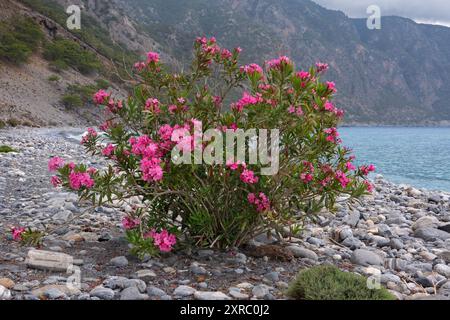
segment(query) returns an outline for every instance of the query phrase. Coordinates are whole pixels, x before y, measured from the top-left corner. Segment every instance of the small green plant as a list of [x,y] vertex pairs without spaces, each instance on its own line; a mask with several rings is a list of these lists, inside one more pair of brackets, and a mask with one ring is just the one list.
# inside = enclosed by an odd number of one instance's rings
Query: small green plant
[[4,153],[17,152],[16,150],[9,146],[5,145],[0,145],[0,153]]
[[0,59],[19,65],[26,62],[31,54],[35,51],[43,38],[43,34],[39,26],[30,18],[15,17],[0,23]]
[[367,285],[367,279],[359,275],[353,273],[341,271],[336,266],[327,266],[323,265],[300,271],[296,278],[290,285],[287,292],[288,297],[298,300],[395,300],[395,297],[383,287],[379,289],[369,289]]
[[61,101],[65,107],[70,107],[68,108],[76,107],[80,107],[84,104],[80,96],[75,94],[66,94],[62,97]]
[[0,129],[2,129],[6,127],[6,122],[2,120],[0,120]]
[[20,125],[21,124],[19,120],[15,118],[9,118],[6,123],[8,123],[6,124],[12,127],[16,127]]
[[53,82],[58,82],[60,79],[61,78],[57,75],[52,75],[48,77],[48,81]]
[[94,71],[99,71],[101,68],[101,64],[94,53],[83,49],[79,44],[71,40],[59,38],[51,42],[46,44],[44,52],[44,58],[53,63],[54,66],[63,70],[70,66],[75,69],[84,74],[88,74]]

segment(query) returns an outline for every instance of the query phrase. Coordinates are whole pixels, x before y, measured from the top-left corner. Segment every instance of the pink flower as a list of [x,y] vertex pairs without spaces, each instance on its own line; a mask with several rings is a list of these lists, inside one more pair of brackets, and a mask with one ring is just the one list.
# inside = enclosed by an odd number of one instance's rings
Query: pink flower
[[97,137],[97,132],[92,128],[88,128],[87,130],[87,134],[82,137],[81,144],[85,144],[89,142],[90,142],[90,140],[96,137]]
[[329,64],[318,62],[316,64],[316,69],[317,73],[320,73],[324,71],[328,70],[329,66],[327,65]]
[[154,181],[158,181],[162,180],[163,176],[163,170],[160,165],[161,161],[159,158],[145,158],[141,160],[140,164],[140,168],[142,172],[142,179],[145,181],[149,182]]
[[63,167],[64,165],[64,161],[62,158],[58,157],[52,157],[48,162],[48,170],[51,172],[55,171]]
[[169,105],[168,108],[169,113],[174,114],[178,107],[179,106],[173,105]]
[[219,96],[213,96],[212,98],[213,102],[216,107],[219,107],[222,102],[222,98]]
[[373,185],[368,181],[366,180],[362,183],[364,183],[368,192],[371,193],[373,192]]
[[158,63],[159,61],[159,54],[155,52],[148,52],[147,55],[147,63]]
[[259,178],[253,174],[255,173],[254,172],[248,169],[244,169],[240,176],[241,181],[245,182],[243,183],[253,184],[257,183],[259,180]]
[[248,194],[247,198],[250,204],[252,204],[256,206],[256,210],[259,212],[264,212],[270,210],[270,202],[266,195],[264,193],[260,192],[258,196],[257,196],[253,193]]
[[340,142],[339,138],[338,140],[339,134],[336,128],[335,127],[331,127],[333,128],[324,129],[324,131],[327,135],[326,140],[330,142],[334,142],[335,143]]
[[79,190],[82,187],[90,188],[94,186],[94,181],[88,173],[77,172],[73,172],[69,174],[69,183],[71,188],[75,190]]
[[107,100],[108,101],[110,94],[105,91],[105,90],[102,89],[100,90],[94,94],[93,99],[96,105],[104,104]]
[[140,72],[145,69],[145,68],[147,65],[146,63],[141,61],[142,62],[137,62],[134,64],[134,68],[139,72]]
[[292,105],[288,108],[288,112],[291,114],[296,114],[297,116],[301,116],[303,115],[303,111],[301,107],[300,106],[296,107]]
[[347,170],[350,171],[355,170],[356,168],[351,162],[347,162],[345,165]]
[[300,174],[300,178],[304,183],[308,183],[312,181],[313,179],[313,174],[315,170],[315,169],[312,163],[307,161],[303,161],[302,166],[303,164],[303,168],[301,173]]
[[336,92],[337,91],[335,87],[335,83],[333,82],[326,81],[327,89],[332,92]]
[[139,156],[140,155],[146,157],[151,157],[155,156],[158,152],[158,145],[150,139],[147,135],[144,135],[137,138],[133,137],[129,139],[130,145],[131,143],[132,148],[131,152],[135,155]]
[[305,71],[301,71],[297,73],[297,77],[298,77],[302,80],[306,80],[310,78],[310,76],[311,76],[309,72]]
[[128,216],[127,216],[122,219],[122,226],[127,230],[133,229],[140,225],[141,224],[141,220],[136,218],[137,219],[134,219]]
[[309,173],[302,173],[300,174],[300,178],[304,183],[308,183],[312,181],[313,179],[313,175]]
[[172,234],[170,234],[167,230],[163,229],[160,233],[157,233],[155,229],[144,235],[144,238],[148,238],[150,237],[154,240],[154,245],[158,247],[159,248],[161,252],[169,252],[173,249],[173,245],[177,244],[176,243],[176,236]]
[[268,61],[267,62],[268,66],[272,69],[276,69],[280,70],[283,66],[291,64],[291,62],[289,58],[285,56],[284,56],[279,57],[279,58]]
[[109,157],[113,154],[115,150],[115,146],[111,144],[109,144],[102,150],[102,154],[107,157]]
[[153,113],[158,114],[161,112],[160,107],[160,103],[158,99],[154,98],[148,98],[145,104],[145,110],[151,111]]
[[61,185],[62,184],[62,180],[57,176],[52,176],[51,179],[51,183],[55,188]]
[[226,49],[222,49],[221,53],[221,57],[223,60],[227,60],[231,58],[232,57],[232,53],[228,50]]
[[12,236],[15,241],[21,241],[22,239],[22,235],[25,231],[25,228],[12,227],[11,230]]
[[253,96],[246,92],[244,92],[242,98],[236,103],[232,104],[232,108],[233,110],[237,110],[238,112],[242,112],[244,107],[251,105],[255,105],[259,103],[263,102],[263,100],[260,94],[258,94],[255,96]]
[[226,166],[231,170],[233,171],[237,170],[241,164],[243,168],[246,168],[246,166],[245,162],[243,162],[239,161],[239,160],[235,162],[231,159],[226,162]]
[[252,63],[252,64],[244,66],[240,68],[241,72],[243,72],[250,76],[254,75],[255,74],[263,75],[263,70],[258,64]]
[[159,128],[158,133],[160,137],[161,140],[165,141],[170,139],[172,135],[173,129],[169,124],[165,124]]
[[368,165],[370,166],[366,166],[364,165],[359,168],[361,172],[363,175],[367,175],[371,172],[375,171],[376,169],[374,165],[372,164]]
[[342,171],[338,170],[335,174],[335,177],[340,183],[343,188],[346,188],[350,180]]
[[327,101],[326,103],[325,101],[324,108],[326,110],[332,112],[336,109],[335,108],[333,104],[331,102]]

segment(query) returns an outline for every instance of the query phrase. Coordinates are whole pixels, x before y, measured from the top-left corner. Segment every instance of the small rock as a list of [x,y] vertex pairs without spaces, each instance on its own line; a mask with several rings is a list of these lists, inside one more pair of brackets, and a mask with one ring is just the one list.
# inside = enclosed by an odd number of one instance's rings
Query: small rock
[[12,298],[11,291],[5,287],[1,285],[0,286],[0,300],[10,300]]
[[114,258],[113,257],[110,261],[110,264],[115,266],[118,267],[124,267],[128,265],[128,261],[126,257],[124,256],[119,256]]
[[216,292],[196,291],[194,294],[194,298],[198,300],[231,300],[229,296],[228,296],[222,292],[218,291]]
[[352,254],[352,255],[350,259],[352,263],[364,266],[377,265],[381,266],[382,264],[383,266],[383,259],[377,254],[373,252],[367,250],[361,249],[356,249]]
[[12,289],[15,285],[14,281],[8,278],[1,278],[0,281],[0,286],[2,286],[8,289]]
[[279,273],[277,272],[270,272],[266,274],[265,275],[264,277],[269,280],[273,282],[275,282],[279,281]]
[[318,260],[318,256],[317,255],[314,251],[295,245],[292,245],[287,247],[287,248],[295,257],[302,258],[307,258],[316,261]]
[[244,300],[249,299],[249,295],[244,293],[242,293],[240,288],[232,287],[229,290],[229,295],[234,298],[236,299],[240,299]]
[[147,288],[147,293],[150,297],[151,296],[161,297],[166,295],[166,292],[161,289],[158,288],[154,286],[151,286]]
[[434,267],[434,271],[446,277],[446,278],[450,278],[450,266],[448,266],[444,264],[436,264]]
[[208,274],[207,270],[203,267],[198,265],[199,264],[193,263],[190,267],[190,272],[196,275],[204,275]]
[[343,220],[343,222],[347,224],[352,227],[356,227],[359,221],[361,216],[360,212],[354,212],[346,216]]
[[69,255],[62,253],[40,250],[33,250],[35,249],[29,251],[25,262],[29,268],[41,269],[60,272],[62,271],[65,272],[73,265],[73,257]]
[[422,228],[415,230],[414,235],[415,237],[420,238],[426,241],[435,241],[438,239],[443,240],[450,239],[450,233],[437,229],[427,227],[429,228]]
[[436,217],[432,216],[425,216],[420,218],[412,225],[412,229],[415,230],[422,228],[435,228],[438,226],[439,222],[439,221]]
[[129,287],[123,290],[120,295],[120,300],[144,300],[148,299],[148,296],[145,294],[141,294],[138,288],[131,286],[133,287]]
[[99,286],[95,288],[90,292],[90,294],[91,296],[96,297],[103,300],[111,300],[114,298],[115,294],[113,290],[109,288],[101,287],[103,286]]
[[136,273],[136,277],[144,281],[149,281],[157,277],[156,273],[152,270],[148,269],[144,269],[142,270],[138,270]]
[[66,294],[58,289],[56,288],[50,288],[44,292],[44,296],[49,299],[53,300],[62,298],[66,298]]
[[396,238],[393,238],[391,239],[389,244],[391,248],[399,250],[404,248],[404,244],[403,243],[400,239]]
[[176,296],[185,297],[193,295],[196,291],[195,289],[189,286],[183,285],[181,285],[176,288],[173,293]]
[[269,288],[265,285],[261,284],[253,287],[252,292],[253,296],[259,299],[261,299],[265,297],[266,295],[270,293],[269,290]]

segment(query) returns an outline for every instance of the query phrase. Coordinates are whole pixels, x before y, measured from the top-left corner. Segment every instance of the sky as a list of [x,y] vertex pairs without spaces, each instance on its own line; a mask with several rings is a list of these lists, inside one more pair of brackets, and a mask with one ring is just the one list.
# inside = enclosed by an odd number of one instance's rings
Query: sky
[[345,13],[350,17],[367,17],[370,15],[365,12],[370,5],[378,5],[381,11],[381,15],[393,15],[400,16],[412,19],[419,23],[427,23],[444,25],[450,27],[450,0],[312,0],[327,8],[343,11]]

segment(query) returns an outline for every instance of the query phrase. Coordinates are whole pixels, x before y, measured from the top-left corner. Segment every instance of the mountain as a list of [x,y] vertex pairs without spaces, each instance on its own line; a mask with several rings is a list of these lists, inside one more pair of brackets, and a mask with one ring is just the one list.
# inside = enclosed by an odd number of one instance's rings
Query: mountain
[[125,61],[127,65],[149,50],[158,51],[172,66],[185,67],[191,57],[193,40],[198,36],[215,36],[221,45],[232,48],[238,46],[243,48],[243,62],[261,63],[277,55],[289,55],[299,68],[306,68],[317,61],[327,62],[331,66],[326,78],[335,81],[338,87],[337,104],[347,112],[345,119],[347,124],[380,124],[384,125],[445,124],[450,123],[450,28],[418,24],[409,19],[397,17],[382,17],[382,30],[367,30],[365,19],[350,19],[343,12],[326,9],[309,0],[186,0],[20,0],[31,10],[44,15],[62,25],[67,15],[62,11],[70,4],[79,4],[82,8],[82,30],[73,34],[98,54],[120,66]]

